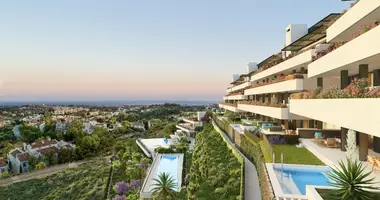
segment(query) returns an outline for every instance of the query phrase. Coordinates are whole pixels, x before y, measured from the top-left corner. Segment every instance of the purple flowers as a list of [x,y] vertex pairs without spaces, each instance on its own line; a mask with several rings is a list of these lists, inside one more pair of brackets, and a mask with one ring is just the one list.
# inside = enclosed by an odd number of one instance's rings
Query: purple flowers
[[124,195],[121,196],[117,195],[116,194],[115,198],[112,199],[115,200],[126,200],[126,196]]
[[115,186],[115,192],[118,194],[126,194],[128,191],[129,184],[128,184],[124,182],[117,182]]
[[116,193],[121,195],[126,194],[131,191],[135,191],[139,189],[141,185],[141,181],[139,180],[133,180],[131,183],[119,182],[116,183],[115,188],[114,188]]

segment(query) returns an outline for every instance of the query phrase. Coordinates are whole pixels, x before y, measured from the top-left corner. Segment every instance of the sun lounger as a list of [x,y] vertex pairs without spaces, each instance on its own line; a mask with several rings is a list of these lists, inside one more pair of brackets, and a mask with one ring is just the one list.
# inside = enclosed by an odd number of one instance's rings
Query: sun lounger
[[324,143],[325,143],[326,147],[335,148],[337,147],[337,143],[335,139],[336,138],[327,138]]

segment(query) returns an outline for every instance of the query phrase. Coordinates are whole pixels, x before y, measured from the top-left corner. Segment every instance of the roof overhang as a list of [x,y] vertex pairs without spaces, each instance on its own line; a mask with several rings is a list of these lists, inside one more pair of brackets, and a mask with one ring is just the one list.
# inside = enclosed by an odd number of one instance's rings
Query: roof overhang
[[336,21],[341,15],[340,13],[332,13],[327,16],[318,22],[308,29],[308,33],[291,44],[282,49],[282,51],[299,51],[304,48],[326,37],[326,31],[329,26],[330,26],[332,21]]

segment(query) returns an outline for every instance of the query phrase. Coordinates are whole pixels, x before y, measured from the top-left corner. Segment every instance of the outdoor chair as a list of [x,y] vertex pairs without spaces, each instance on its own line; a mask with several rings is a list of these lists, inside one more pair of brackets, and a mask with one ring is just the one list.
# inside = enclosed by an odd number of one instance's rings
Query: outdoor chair
[[367,160],[370,165],[373,165],[374,168],[378,170],[380,170],[380,157],[376,156],[373,156],[367,155]]
[[322,133],[323,132],[316,132],[314,135],[314,142],[320,144],[320,143],[324,143],[325,139]]
[[337,143],[335,139],[336,138],[327,138],[324,142],[326,146],[326,147],[335,148],[337,147]]

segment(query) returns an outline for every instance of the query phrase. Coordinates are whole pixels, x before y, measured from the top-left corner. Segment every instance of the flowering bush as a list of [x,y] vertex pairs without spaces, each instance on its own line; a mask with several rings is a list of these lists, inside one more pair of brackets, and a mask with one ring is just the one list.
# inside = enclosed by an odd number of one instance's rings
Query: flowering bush
[[322,90],[321,88],[317,88],[317,89],[304,92],[296,93],[295,93],[291,95],[291,99],[320,99],[343,98],[380,98],[380,87],[375,87],[371,88],[369,80],[365,78],[363,79],[356,79],[356,78],[351,82],[352,83],[342,90],[335,87],[330,88]]
[[288,107],[286,105],[281,103],[277,103],[265,101],[266,102],[254,101],[241,101],[243,102],[239,102],[239,104],[245,104],[252,105],[261,106],[276,107],[280,108],[284,108]]
[[272,84],[285,81],[290,80],[298,79],[302,79],[304,78],[303,74],[289,74],[291,75],[281,76],[273,80],[271,80],[267,82],[263,82],[250,86],[249,89],[252,88],[260,87],[260,86]]
[[315,61],[329,53],[337,49],[345,44],[351,40],[356,38],[372,29],[376,27],[380,24],[378,21],[377,21],[372,24],[369,24],[361,25],[359,29],[356,33],[354,33],[352,38],[350,40],[346,41],[337,42],[331,43],[330,47],[325,50],[319,52],[313,57],[313,61]]
[[117,182],[114,189],[117,194],[126,194],[128,191],[129,184],[128,184],[124,182]]
[[115,198],[112,199],[115,200],[126,200],[126,196],[124,195],[121,196],[117,195],[116,194]]

